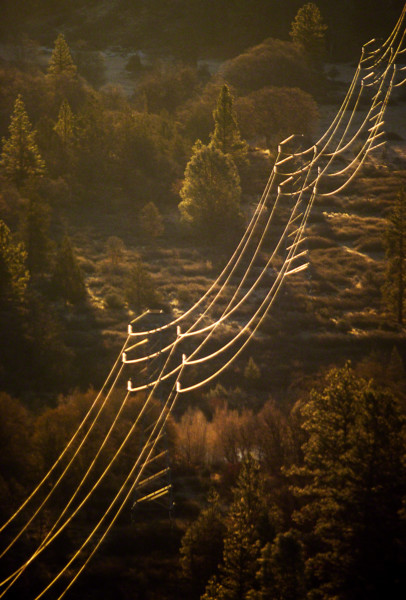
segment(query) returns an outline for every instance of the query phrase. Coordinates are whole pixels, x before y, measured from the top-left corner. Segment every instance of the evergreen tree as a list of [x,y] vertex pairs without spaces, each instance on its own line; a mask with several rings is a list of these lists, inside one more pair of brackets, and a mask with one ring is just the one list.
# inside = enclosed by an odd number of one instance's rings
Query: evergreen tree
[[140,259],[137,259],[129,274],[125,289],[125,294],[127,302],[135,311],[139,313],[145,308],[153,308],[157,306],[159,302],[159,298],[155,288],[154,282],[151,276]]
[[403,318],[406,283],[406,194],[403,187],[399,192],[396,198],[395,203],[388,217],[388,224],[385,235],[387,264],[386,273],[386,279],[383,289],[384,297],[390,308],[396,312],[398,324],[403,325]]
[[260,472],[258,464],[249,456],[243,463],[240,474],[233,492],[233,501],[227,518],[224,542],[223,562],[220,569],[220,582],[225,600],[244,600],[250,590],[256,587],[256,579],[257,561],[259,557],[261,548],[260,539],[261,529],[264,513],[264,503]]
[[68,236],[64,236],[58,250],[55,267],[52,279],[52,288],[56,296],[63,298],[66,301],[74,304],[85,299],[86,295],[86,289],[82,273],[76,259],[70,240]]
[[77,70],[72,58],[69,47],[62,33],[60,33],[55,41],[54,47],[48,66],[47,73],[50,78],[56,78],[62,75],[70,78],[75,76]]
[[299,9],[291,25],[291,29],[290,34],[293,42],[300,46],[317,66],[321,61],[325,52],[325,33],[328,26],[324,24],[322,16],[317,5],[312,2],[308,2]]
[[154,202],[151,201],[144,206],[140,213],[140,223],[141,229],[144,235],[149,238],[154,239],[162,235],[164,228],[162,216]]
[[244,372],[244,376],[247,381],[252,384],[255,384],[259,380],[261,376],[261,372],[259,367],[258,366],[255,362],[252,356],[250,356],[248,361],[245,367]]
[[110,236],[106,242],[106,248],[108,256],[112,265],[116,266],[120,264],[123,258],[125,251],[125,247],[124,243],[120,237],[114,236]]
[[211,145],[226,154],[230,154],[238,167],[242,167],[247,164],[247,144],[241,138],[239,129],[235,113],[233,109],[233,99],[228,86],[224,83],[217,102],[217,106],[213,114],[215,125],[214,131],[211,135]]
[[10,230],[4,222],[0,219],[0,306],[4,307],[9,301],[23,300],[29,279],[29,273],[26,267],[26,262],[27,254],[22,243],[14,243]]
[[65,152],[71,144],[73,140],[74,136],[74,116],[67,100],[65,99],[62,103],[59,112],[57,122],[55,123],[54,130],[57,134],[60,139]]
[[18,185],[21,185],[31,178],[42,176],[45,171],[45,165],[42,159],[37,145],[35,139],[35,133],[29,120],[21,95],[17,96],[9,128],[9,139],[3,139],[3,145],[0,162],[2,168],[7,177]]
[[262,550],[259,560],[259,570],[257,576],[260,586],[259,591],[249,599],[251,600],[267,600],[271,598],[274,600],[304,600],[305,596],[304,573],[304,561],[301,543],[293,532],[279,533],[273,543],[266,544]]
[[212,146],[203,146],[199,140],[194,147],[192,157],[186,167],[184,180],[180,195],[183,201],[178,205],[183,220],[205,235],[213,239],[221,232],[223,237],[225,232],[236,227],[240,220],[239,205],[241,192],[239,175],[231,156]]
[[37,273],[46,271],[49,266],[50,260],[50,255],[52,248],[52,244],[49,236],[50,216],[50,210],[47,204],[36,198],[30,200],[23,228],[23,234],[25,245],[27,252],[27,266],[31,274],[37,271]]
[[206,583],[217,571],[222,555],[223,548],[224,522],[223,516],[220,508],[219,497],[217,493],[213,491],[209,495],[207,507],[202,510],[197,520],[193,522],[186,532],[182,539],[180,552],[181,556],[181,565],[184,576],[192,583],[193,587],[201,593]]
[[219,581],[217,576],[215,574],[209,581],[206,587],[205,592],[201,597],[201,600],[226,600],[226,593],[222,585]]
[[348,364],[342,369],[333,369],[328,375],[323,389],[313,391],[308,402],[302,407],[303,425],[308,437],[302,448],[304,455],[304,468],[295,471],[305,483],[297,486],[295,492],[302,504],[294,519],[302,531],[306,549],[306,564],[311,598],[333,599],[338,598],[376,599],[386,597],[400,597],[403,569],[399,541],[405,535],[399,515],[405,491],[404,445],[402,431],[404,424],[397,401],[392,395],[375,388],[372,383],[360,379]]

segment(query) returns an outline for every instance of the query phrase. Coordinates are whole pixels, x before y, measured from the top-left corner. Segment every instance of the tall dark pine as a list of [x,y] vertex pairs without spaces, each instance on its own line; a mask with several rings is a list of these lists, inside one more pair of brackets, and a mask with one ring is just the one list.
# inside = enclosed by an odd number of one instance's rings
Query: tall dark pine
[[234,499],[227,517],[224,544],[223,558],[218,579],[213,577],[209,582],[202,600],[245,600],[247,596],[257,585],[256,575],[261,546],[260,537],[260,528],[264,511],[261,477],[258,464],[250,456],[244,462],[236,485],[234,489]]
[[236,116],[233,107],[233,99],[228,86],[224,84],[218,98],[217,105],[213,115],[215,123],[214,131],[211,135],[211,145],[225,154],[229,154],[239,168],[247,162],[247,144],[241,138]]
[[9,135],[8,139],[3,139],[3,145],[0,162],[0,165],[7,178],[13,181],[18,185],[22,185],[29,179],[42,176],[45,171],[45,164],[41,156],[35,140],[35,132],[29,120],[21,95],[17,96],[9,128]]
[[86,289],[82,273],[79,266],[76,258],[69,238],[65,236],[60,244],[57,255],[55,269],[53,274],[52,283],[54,294],[68,302],[74,304],[85,299],[86,295]]
[[325,35],[327,27],[324,22],[318,6],[312,2],[308,2],[299,9],[292,23],[290,34],[293,42],[301,47],[315,65],[320,65],[325,52]]
[[405,491],[404,444],[402,431],[404,422],[398,403],[391,394],[374,387],[373,383],[360,379],[348,363],[344,368],[330,370],[323,389],[313,390],[309,401],[302,407],[303,427],[307,434],[307,441],[303,444],[304,466],[298,473],[301,477],[295,490],[301,507],[294,517],[305,545],[306,570],[310,587],[309,598],[365,600],[400,597],[403,583],[402,546],[404,551],[404,523],[399,516]]

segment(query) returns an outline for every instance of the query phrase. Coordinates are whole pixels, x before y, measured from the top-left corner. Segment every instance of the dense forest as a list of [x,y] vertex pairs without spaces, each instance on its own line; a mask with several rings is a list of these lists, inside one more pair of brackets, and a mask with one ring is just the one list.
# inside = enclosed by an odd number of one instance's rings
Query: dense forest
[[[143,415],[147,391],[135,392],[121,405],[122,388],[108,394],[102,385],[125,340],[128,324],[150,308],[145,328],[157,328],[181,315],[199,300],[226,265],[244,234],[280,153],[280,141],[294,133],[301,141],[298,150],[311,147],[330,124],[350,84],[363,44],[373,37],[379,42],[388,38],[404,6],[403,0],[317,1],[157,0],[71,1],[3,0],[0,38],[0,525],[13,518],[1,531],[0,590],[8,598],[36,598],[80,546],[139,453],[162,408],[164,394],[153,394]],[[288,279],[246,350],[217,379],[182,396],[167,419],[159,449],[165,481],[163,498],[144,503],[131,496],[105,539],[96,536],[100,548],[65,597],[87,600],[98,598],[165,600],[183,598],[210,600],[366,600],[402,597],[406,588],[406,401],[404,311],[406,289],[405,214],[406,209],[405,92],[401,86],[391,96],[384,125],[386,145],[370,155],[344,192],[329,195],[314,206],[306,226],[307,269]],[[289,207],[283,203],[257,259],[262,267],[285,226]],[[72,492],[84,506],[61,533],[52,537]],[[31,503],[14,513],[41,480],[37,512],[24,528]],[[45,598],[58,598],[74,573],[67,568]],[[96,427],[81,428],[96,400],[102,403]],[[267,297],[279,256],[254,295]],[[230,323],[227,333],[235,336],[247,316],[244,312]],[[360,122],[369,108],[365,101],[351,107]],[[117,455],[108,476],[98,483],[104,464]],[[205,378],[205,368],[193,367],[189,380]],[[341,165],[360,155],[362,138]],[[153,377],[152,363],[136,375]],[[16,570],[34,552],[36,560]],[[120,444],[132,432],[123,453]]]

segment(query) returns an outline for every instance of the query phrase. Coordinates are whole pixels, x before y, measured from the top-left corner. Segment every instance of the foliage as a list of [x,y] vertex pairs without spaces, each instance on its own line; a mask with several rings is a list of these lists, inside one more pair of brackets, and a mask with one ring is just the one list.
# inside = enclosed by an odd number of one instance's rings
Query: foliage
[[138,314],[145,308],[155,308],[159,305],[160,300],[153,278],[147,270],[146,267],[138,257],[135,262],[129,273],[125,288],[125,296],[128,303]]
[[218,565],[222,556],[223,546],[222,539],[225,531],[224,520],[220,505],[220,500],[219,496],[215,491],[211,491],[208,498],[207,506],[203,508],[198,517],[189,527],[183,536],[180,550],[182,571],[184,575],[191,583],[196,591],[202,592],[206,583],[218,570]]
[[310,89],[313,78],[303,53],[297,46],[290,42],[269,38],[259,45],[249,49],[235,58],[225,62],[220,71],[221,75],[227,83],[233,86],[241,93],[248,93],[268,86],[299,87],[305,90]]
[[162,62],[157,62],[151,70],[145,73],[137,84],[136,94],[135,98],[142,102],[143,106],[138,107],[148,112],[159,113],[165,111],[172,113],[181,105],[194,95],[198,87],[198,78],[196,69],[180,64],[170,64]]
[[240,133],[235,113],[233,107],[233,99],[228,86],[224,83],[217,102],[217,106],[213,114],[215,124],[213,133],[211,135],[211,146],[218,149],[225,154],[230,154],[237,166],[241,167],[247,164],[247,144],[241,140]]
[[2,417],[0,421],[0,487],[2,491],[0,498],[0,504],[3,514],[14,506],[12,501],[16,496],[20,497],[26,492],[27,484],[31,484],[33,472],[38,472],[38,458],[34,450],[31,438],[32,419],[29,413],[18,400],[10,396],[4,392],[0,392],[0,410]]
[[[304,468],[295,471],[305,483],[294,490],[303,503],[295,518],[303,534],[306,546],[306,568],[312,597],[337,598],[335,597],[362,598],[366,589],[369,597],[381,597],[386,593],[393,597],[397,596],[395,572],[399,573],[398,538],[401,525],[399,516],[405,485],[402,443],[401,439],[403,422],[397,401],[391,394],[375,388],[372,383],[359,378],[348,364],[341,369],[333,369],[327,375],[324,388],[313,391],[308,402],[302,406],[303,425],[308,437],[303,446]],[[389,593],[389,581],[394,585]]]
[[98,88],[106,83],[106,66],[104,57],[102,52],[92,51],[84,47],[75,52],[75,62],[77,67],[78,73],[86,79],[90,84],[96,88]]
[[191,225],[202,234],[213,239],[223,231],[225,222],[229,228],[235,228],[239,220],[240,181],[238,173],[232,158],[219,150],[210,146],[204,146],[199,142],[195,144],[192,157],[187,165],[185,172],[185,177],[180,194],[182,201],[178,206],[183,220]]
[[403,319],[406,283],[406,193],[403,187],[398,193],[393,207],[388,217],[388,223],[385,236],[387,265],[386,272],[386,280],[383,289],[384,297],[391,309],[396,313],[399,325],[403,324]]
[[260,378],[261,377],[261,373],[260,369],[255,362],[252,356],[250,356],[244,370],[244,376],[251,384],[255,384]]
[[319,64],[325,52],[325,33],[328,27],[324,23],[320,10],[316,4],[312,2],[308,2],[299,9],[292,24],[290,34],[293,42],[306,52],[309,57],[316,65]]
[[305,598],[305,586],[303,553],[302,546],[296,535],[292,532],[287,532],[278,534],[272,543],[267,543],[263,548],[258,562],[259,566],[257,577],[259,584],[259,591],[249,596],[249,600],[266,600],[271,597],[277,600],[301,600]]
[[122,262],[125,251],[125,245],[122,239],[117,236],[110,236],[106,242],[106,250],[111,263],[114,266],[116,266]]
[[62,103],[59,111],[58,118],[54,126],[54,130],[60,138],[62,145],[65,150],[70,146],[72,142],[74,137],[74,133],[75,119],[69,104],[66,98]]
[[58,250],[51,284],[53,293],[67,302],[74,304],[80,302],[86,298],[86,289],[82,273],[78,263],[69,237],[65,235],[60,244]]
[[155,203],[151,201],[145,205],[142,209],[140,213],[140,225],[142,233],[148,238],[153,240],[162,235],[164,231],[163,219],[161,214]]
[[29,278],[29,274],[26,265],[27,254],[23,244],[14,242],[10,230],[4,222],[0,219],[0,301],[2,304],[7,301],[15,299],[22,301],[24,297]]
[[208,452],[208,423],[206,418],[202,411],[190,408],[183,414],[179,423],[176,428],[177,434],[176,444],[178,453],[178,460],[189,467],[194,466],[202,466],[206,464]]
[[25,217],[23,229],[23,237],[27,254],[27,259],[26,263],[30,273],[46,273],[50,265],[50,258],[53,247],[49,234],[50,222],[51,216],[49,206],[43,201],[37,197],[30,199],[26,216]]
[[266,87],[242,97],[238,98],[235,105],[241,129],[245,137],[249,139],[260,140],[263,136],[268,147],[273,145],[291,133],[303,134],[309,137],[314,133],[318,119],[318,106],[310,94],[298,88],[278,87]]
[[3,146],[1,156],[0,164],[6,175],[10,179],[18,185],[25,183],[28,179],[38,177],[43,175],[45,171],[45,165],[42,159],[37,145],[35,139],[35,133],[29,120],[21,95],[19,95],[16,100],[9,128],[9,139],[3,139]]
[[76,66],[73,61],[69,47],[63,34],[60,32],[55,41],[53,51],[47,69],[47,73],[50,78],[57,78],[60,76],[64,76],[70,78],[76,76],[77,70]]
[[223,562],[220,569],[220,581],[224,592],[224,598],[228,600],[242,600],[252,588],[256,587],[256,577],[257,562],[260,552],[260,530],[261,518],[264,511],[263,498],[261,483],[261,478],[258,464],[249,456],[243,463],[240,474],[233,492],[233,502],[230,507],[226,525],[226,532],[224,540]]

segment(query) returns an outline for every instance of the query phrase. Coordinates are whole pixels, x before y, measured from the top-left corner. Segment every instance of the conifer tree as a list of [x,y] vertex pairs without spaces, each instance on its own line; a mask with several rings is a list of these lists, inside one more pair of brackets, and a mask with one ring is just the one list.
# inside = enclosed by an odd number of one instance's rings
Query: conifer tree
[[293,532],[279,533],[272,543],[267,543],[262,550],[259,560],[259,568],[257,576],[260,585],[259,590],[256,594],[252,594],[249,600],[267,600],[271,598],[275,600],[304,600],[305,594],[304,560],[303,556],[302,545]]
[[223,544],[222,540],[224,533],[224,521],[220,506],[218,494],[214,491],[209,494],[208,501],[208,505],[201,512],[197,520],[193,522],[186,532],[182,539],[181,547],[180,551],[181,555],[181,565],[184,576],[201,592],[205,584],[216,572],[222,556]]
[[58,116],[57,122],[55,123],[54,130],[57,134],[61,141],[62,145],[65,151],[69,147],[73,140],[74,136],[74,116],[67,100],[65,98],[61,105]]
[[217,106],[213,114],[215,124],[214,131],[211,135],[211,145],[220,150],[225,154],[230,154],[238,168],[247,164],[247,145],[241,138],[233,105],[233,99],[228,86],[224,83],[217,102]]
[[405,492],[404,442],[401,431],[405,423],[394,395],[376,388],[373,384],[358,377],[348,363],[344,368],[331,370],[327,375],[324,387],[313,391],[308,402],[302,406],[303,427],[308,437],[302,448],[304,455],[304,468],[294,470],[302,484],[294,488],[302,506],[294,517],[305,545],[306,570],[311,587],[310,597],[330,599],[341,598],[368,598],[399,597],[403,567],[399,549],[399,533],[402,527],[399,513]]
[[154,280],[153,279],[140,259],[138,258],[131,269],[126,283],[125,292],[125,296],[128,303],[136,312],[141,312],[142,309],[147,308],[155,308],[159,302],[158,294],[155,288]]
[[325,52],[325,33],[327,29],[327,25],[323,22],[323,18],[317,5],[312,2],[308,2],[299,9],[291,25],[290,35],[294,43],[300,46],[306,53],[316,66],[319,65]]
[[243,463],[240,474],[233,492],[234,499],[227,517],[225,538],[224,543],[223,559],[218,580],[211,580],[206,590],[207,600],[211,598],[212,590],[225,600],[245,600],[249,591],[256,587],[256,579],[257,563],[260,553],[260,534],[261,524],[264,513],[263,495],[259,465],[249,456]]
[[61,32],[55,41],[54,47],[47,70],[47,73],[50,78],[56,78],[61,75],[69,77],[75,77],[77,69],[73,61],[69,47],[64,36]]
[[49,236],[50,216],[50,210],[48,206],[38,198],[32,198],[30,200],[24,224],[23,231],[24,240],[27,253],[27,267],[31,273],[38,273],[45,272],[49,266],[52,247],[52,243]]
[[261,376],[261,372],[259,367],[258,366],[255,362],[252,356],[250,356],[244,370],[244,376],[247,380],[249,383],[254,384],[259,380]]
[[54,293],[68,302],[74,304],[85,299],[86,295],[86,289],[82,273],[79,266],[70,241],[69,237],[65,235],[60,244],[57,255],[54,273],[52,279],[52,285]]
[[226,223],[228,232],[238,224],[240,218],[239,205],[241,192],[239,175],[231,156],[212,146],[205,146],[198,140],[193,149],[193,155],[186,167],[184,181],[180,194],[182,201],[178,206],[183,220],[193,226],[196,230],[213,239],[221,232],[224,236]]
[[389,215],[385,239],[387,264],[386,271],[386,280],[382,290],[385,299],[389,307],[396,313],[398,322],[401,326],[403,323],[404,306],[406,285],[406,194],[403,187],[397,195],[394,205]]
[[140,223],[141,229],[144,235],[149,238],[154,239],[162,235],[164,228],[162,216],[157,207],[155,203],[151,201],[144,206],[140,213]]
[[14,242],[11,232],[7,225],[0,219],[0,307],[9,301],[18,300],[23,300],[29,278],[29,273],[26,267],[26,261],[27,255],[23,244]]
[[43,175],[45,171],[45,164],[41,157],[38,147],[35,140],[35,132],[29,120],[21,95],[17,96],[9,128],[9,139],[3,139],[3,144],[0,162],[1,167],[8,178],[13,181],[19,186],[23,184],[29,179],[39,177]]

